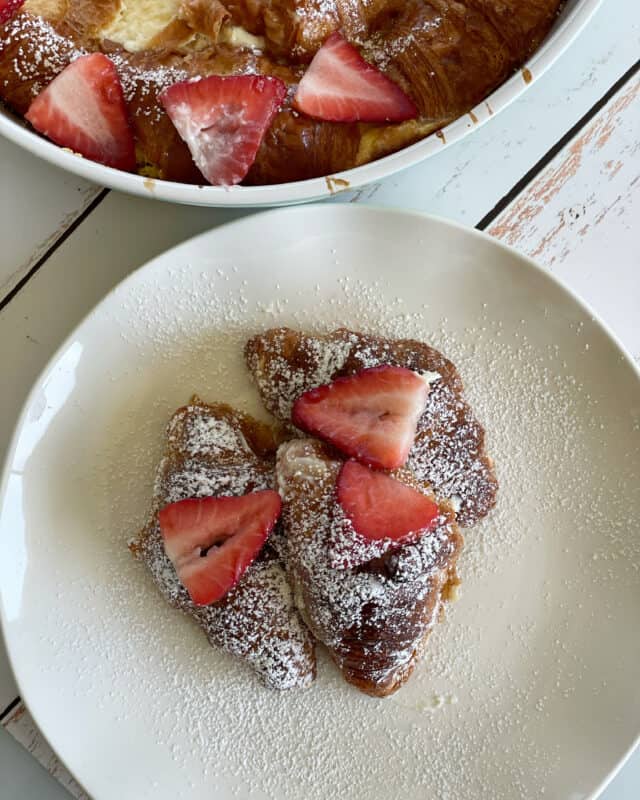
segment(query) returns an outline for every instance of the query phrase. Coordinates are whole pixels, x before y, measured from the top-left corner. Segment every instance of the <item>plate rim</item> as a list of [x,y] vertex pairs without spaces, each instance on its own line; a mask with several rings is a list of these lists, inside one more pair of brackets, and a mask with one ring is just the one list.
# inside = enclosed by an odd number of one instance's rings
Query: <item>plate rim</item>
[[[187,239],[163,251],[130,272],[106,293],[77,323],[47,361],[34,380],[20,408],[0,470],[0,513],[4,509],[9,479],[20,435],[37,392],[80,330],[85,326],[101,307],[144,271],[156,268],[157,263],[180,250],[192,247],[195,243],[216,235],[218,231],[243,226],[259,217],[270,217],[313,213],[316,218],[318,213],[330,216],[336,214],[373,215],[387,215],[412,219],[418,223],[434,223],[460,235],[483,241],[507,253],[566,294],[592,321],[618,350],[636,378],[640,394],[640,366],[610,326],[565,281],[531,258],[485,232],[450,219],[413,209],[392,208],[376,205],[334,205],[320,203],[286,208],[273,208],[226,222]],[[0,583],[0,641],[4,645],[11,673],[18,689],[20,699],[34,721],[40,733],[56,756],[80,786],[84,787],[72,768],[58,753],[38,720],[38,715],[32,707],[17,669],[10,643],[5,606],[5,591]],[[584,800],[596,800],[624,766],[640,743],[640,721],[637,734],[620,759],[602,781]]]
[[[354,190],[412,167],[469,135],[523,95],[566,51],[588,24],[604,0],[576,0],[575,7],[561,16],[557,29],[550,32],[537,50],[518,70],[471,110],[477,121],[469,126],[466,121],[470,114],[463,114],[442,129],[442,139],[434,133],[416,143],[375,161],[330,175],[301,181],[268,185],[223,187],[196,185],[149,178],[115,169],[88,160],[66,151],[30,130],[17,118],[0,106],[0,134],[23,149],[57,167],[91,182],[137,196],[172,202],[209,207],[263,207],[304,203],[321,198],[339,195],[341,191]],[[348,181],[348,187],[336,190],[335,181]],[[533,80],[524,80],[523,71],[528,70]]]

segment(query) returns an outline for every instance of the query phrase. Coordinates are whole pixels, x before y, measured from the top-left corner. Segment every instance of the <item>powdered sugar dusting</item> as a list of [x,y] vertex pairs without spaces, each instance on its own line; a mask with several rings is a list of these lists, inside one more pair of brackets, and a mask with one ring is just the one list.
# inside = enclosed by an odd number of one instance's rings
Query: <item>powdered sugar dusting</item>
[[220,602],[204,607],[195,606],[179,580],[165,550],[157,518],[157,510],[167,504],[188,498],[235,496],[273,487],[273,465],[258,458],[248,443],[234,414],[195,403],[173,415],[168,430],[168,454],[161,462],[156,479],[151,519],[139,540],[134,543],[135,550],[150,570],[158,587],[168,602],[191,615],[205,632],[211,644],[248,661],[269,687],[279,689],[300,688],[308,685],[314,678],[313,651],[309,635],[298,617],[282,564],[268,546],[259,559],[249,567],[236,587]]
[[[414,545],[404,545],[378,566],[370,562],[375,553],[363,543],[364,552],[356,553],[369,561],[364,569],[345,566],[338,570],[332,564],[332,547],[335,543],[336,511],[339,525],[343,518],[335,498],[335,484],[342,462],[329,459],[319,441],[299,438],[281,446],[278,452],[277,473],[284,504],[283,521],[288,535],[289,571],[303,615],[318,638],[328,646],[339,665],[372,691],[392,686],[403,679],[415,662],[416,651],[421,652],[425,637],[437,618],[441,592],[452,572],[461,542],[451,517],[443,516],[437,528]],[[390,543],[378,543],[378,555],[383,556]]]
[[294,363],[285,355],[291,338],[289,330],[274,331],[272,346],[266,354],[249,352],[248,362],[260,387],[267,399],[267,408],[284,422],[289,421],[293,404],[305,391],[330,382],[333,375],[342,369],[352,347],[352,341],[347,337],[324,342],[310,337],[302,343],[302,358],[298,357]]
[[115,65],[121,81],[125,98],[128,103],[136,101],[132,107],[137,116],[146,116],[157,121],[164,112],[157,99],[158,95],[164,90],[177,83],[186,80],[192,76],[190,72],[177,66],[155,65],[148,65],[138,62],[131,56],[125,52],[113,52],[108,55]]
[[[12,63],[14,74],[23,82],[34,81],[29,90],[34,98],[45,86],[35,79],[44,74],[48,74],[51,79],[60,72],[73,60],[88,52],[82,48],[76,47],[71,40],[58,34],[49,23],[39,16],[32,16],[19,13],[10,19],[3,28],[0,50],[4,49],[15,48],[15,53]],[[4,87],[9,86],[11,82],[8,75],[3,81]]]
[[[363,44],[363,54],[366,59],[382,70],[387,69],[394,59],[411,52],[411,48],[417,46],[420,51],[420,41],[426,39],[425,35],[431,35],[441,27],[443,22],[442,15],[434,15],[416,19],[412,28],[394,32],[390,35],[388,31],[381,33],[374,32]],[[430,74],[435,77],[435,71]]]
[[330,529],[326,537],[328,558],[330,566],[335,569],[351,569],[383,556],[394,544],[391,539],[370,540],[358,535],[352,523],[338,503],[334,503],[331,514]]
[[168,435],[170,442],[177,436],[175,428],[180,425],[182,429],[180,433],[182,449],[191,456],[206,455],[214,459],[244,455],[252,462],[255,457],[240,427],[232,424],[227,418],[214,416],[205,408],[198,406],[189,406],[183,420],[178,417],[173,418],[169,428]]
[[436,350],[419,341],[388,339],[360,334],[343,329],[318,337],[296,331],[276,328],[252,339],[247,348],[247,361],[266,406],[284,422],[289,422],[291,403],[304,392],[343,375],[351,375],[363,369],[390,364],[415,370],[431,385],[425,409],[420,418],[408,465],[420,480],[428,482],[442,499],[457,498],[458,518],[463,525],[472,524],[485,515],[494,504],[497,487],[491,460],[484,451],[484,431],[462,394],[462,385],[456,367]]
[[[34,452],[26,474],[39,465],[47,476],[48,496],[64,496],[71,516],[83,518],[81,534],[70,524],[52,540],[50,528],[33,530],[29,544],[44,556],[56,588],[27,618],[40,633],[47,656],[39,667],[44,681],[57,690],[81,730],[96,724],[95,713],[117,733],[117,749],[139,753],[142,738],[149,749],[126,780],[134,796],[209,797],[264,797],[270,800],[404,798],[475,800],[490,793],[492,800],[536,800],[567,795],[567,758],[576,757],[574,774],[595,787],[636,717],[636,695],[618,690],[631,684],[627,668],[637,637],[630,610],[637,607],[640,542],[636,535],[640,502],[640,418],[627,402],[633,388],[614,350],[576,306],[567,315],[554,313],[532,284],[522,326],[511,322],[503,297],[478,294],[477,304],[439,288],[439,278],[426,277],[425,294],[398,291],[396,278],[375,281],[376,265],[354,265],[351,250],[338,253],[350,274],[322,273],[317,289],[300,286],[294,269],[273,276],[281,254],[264,255],[249,274],[242,262],[199,245],[200,250],[172,254],[173,264],[152,269],[116,293],[100,316],[100,330],[113,330],[115,342],[103,354],[99,370],[110,392],[83,390],[56,416],[52,431],[67,453],[65,469]],[[382,702],[365,696],[343,682],[321,650],[316,683],[290,696],[265,690],[241,661],[209,648],[200,631],[168,609],[123,544],[143,521],[167,418],[191,391],[260,413],[260,405],[241,359],[245,339],[276,324],[322,333],[345,325],[380,335],[428,340],[456,363],[465,382],[465,393],[487,430],[487,448],[498,464],[501,488],[496,509],[469,532],[458,565],[462,580],[461,597],[433,629],[424,661],[403,690]],[[38,573],[32,565],[25,578],[25,609]],[[581,747],[572,749],[570,725],[580,720]],[[603,753],[603,729],[618,743]],[[552,301],[567,309],[559,292]],[[326,248],[327,264],[337,258]]]

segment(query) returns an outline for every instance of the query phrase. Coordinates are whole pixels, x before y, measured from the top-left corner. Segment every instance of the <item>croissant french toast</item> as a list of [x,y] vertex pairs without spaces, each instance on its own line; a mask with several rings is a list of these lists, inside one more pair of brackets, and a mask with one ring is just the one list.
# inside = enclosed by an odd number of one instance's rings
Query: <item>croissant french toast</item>
[[[135,144],[136,168],[140,173],[170,180],[202,184],[206,181],[158,98],[165,88],[189,78],[253,73],[280,79],[289,88],[278,112],[268,126],[244,184],[278,183],[328,175],[386,155],[414,142],[466,112],[517,69],[541,43],[562,4],[562,0],[348,0],[187,0],[99,0],[27,0],[22,9],[0,29],[0,99],[23,116],[36,96],[79,55],[104,51],[112,60],[121,79]],[[310,117],[294,107],[294,94],[311,60],[331,34],[338,31],[358,47],[364,58],[397,86],[415,109],[415,118],[400,122],[335,121]]]
[[[342,463],[326,446],[314,439],[296,439],[280,446],[277,459],[277,481],[283,500],[283,519],[286,536],[288,573],[301,612],[316,638],[324,643],[346,680],[365,693],[380,697],[393,693],[405,683],[422,656],[427,638],[438,618],[443,604],[457,583],[455,566],[462,544],[462,537],[457,527],[453,510],[445,503],[440,504],[435,528],[417,542],[390,549],[371,548],[352,530],[344,530],[344,516],[336,499],[336,484]],[[394,472],[395,480],[430,494],[428,487],[414,478],[407,469]],[[355,548],[355,553],[348,553],[351,563],[341,564],[340,537],[347,537],[347,543]]]
[[197,604],[180,580],[168,555],[169,548],[159,520],[163,508],[175,507],[188,498],[239,498],[273,488],[276,443],[269,428],[223,404],[206,405],[194,397],[189,405],[178,410],[168,425],[166,450],[157,472],[152,510],[146,527],[131,545],[132,551],[148,568],[158,588],[169,603],[191,616],[204,631],[212,645],[247,661],[268,687],[285,689],[307,686],[315,677],[315,661],[313,640],[297,613],[283,564],[270,538],[236,584],[222,599],[207,605]]
[[414,340],[395,340],[339,329],[326,335],[311,335],[285,328],[276,328],[257,335],[247,342],[245,352],[247,364],[257,384],[264,405],[281,422],[291,425],[291,411],[294,403],[304,392],[341,376],[352,375],[364,369],[384,364],[404,367],[427,376],[430,386],[425,409],[418,421],[415,439],[406,465],[419,479],[431,485],[439,498],[452,500],[459,524],[468,527],[485,516],[494,505],[498,485],[491,460],[485,451],[483,429],[463,396],[463,385],[456,367],[434,348]]

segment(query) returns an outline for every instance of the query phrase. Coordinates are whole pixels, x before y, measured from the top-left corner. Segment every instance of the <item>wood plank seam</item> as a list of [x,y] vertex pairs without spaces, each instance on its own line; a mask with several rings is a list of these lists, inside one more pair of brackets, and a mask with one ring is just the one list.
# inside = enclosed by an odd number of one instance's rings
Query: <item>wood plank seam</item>
[[494,207],[476,224],[475,228],[482,231],[490,226],[492,222],[506,210],[529,185],[548,165],[582,130],[635,75],[640,69],[640,59],[630,69],[625,72],[575,124],[553,147],[549,149]]
[[73,221],[45,252],[31,268],[8,293],[5,297],[0,299],[0,313],[8,304],[40,269],[45,263],[91,213],[105,198],[111,190],[104,188],[97,196]]
[[7,716],[12,712],[21,701],[21,697],[19,695],[5,707],[0,713],[0,724],[2,724]]

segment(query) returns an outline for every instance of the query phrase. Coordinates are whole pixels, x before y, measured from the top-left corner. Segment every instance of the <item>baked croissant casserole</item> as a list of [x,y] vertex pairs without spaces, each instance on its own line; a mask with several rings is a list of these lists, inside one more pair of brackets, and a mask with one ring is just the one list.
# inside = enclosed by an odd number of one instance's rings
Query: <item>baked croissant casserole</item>
[[429,345],[413,340],[391,340],[342,329],[318,336],[279,327],[256,335],[245,344],[245,357],[266,407],[279,421],[274,430],[223,404],[207,405],[195,398],[170,419],[166,452],[158,471],[151,517],[131,549],[145,563],[168,602],[188,613],[204,628],[211,643],[247,660],[271,688],[306,687],[315,677],[314,639],[325,646],[347,682],[368,694],[383,698],[404,685],[423,655],[427,639],[459,581],[455,568],[464,542],[458,524],[469,526],[488,513],[495,502],[497,483],[492,462],[484,450],[484,432],[462,394],[462,383],[454,365]]
[[0,0],[0,98],[39,132],[76,153],[109,166],[167,180],[201,184],[272,184],[330,175],[384,156],[417,141],[468,111],[524,63],[548,32],[564,0],[199,0]]

